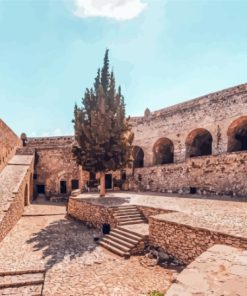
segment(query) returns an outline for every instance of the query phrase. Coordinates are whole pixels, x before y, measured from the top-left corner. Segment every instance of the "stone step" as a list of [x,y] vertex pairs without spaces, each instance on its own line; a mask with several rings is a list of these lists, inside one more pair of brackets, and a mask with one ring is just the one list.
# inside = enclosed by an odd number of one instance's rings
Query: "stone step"
[[123,257],[128,258],[130,257],[130,253],[129,252],[125,252],[103,241],[100,241],[99,244],[110,251],[118,255]]
[[[136,239],[145,238],[145,235],[138,233],[135,232],[135,231],[128,229],[127,229],[124,227],[118,226],[117,230],[119,231],[117,232],[121,232],[125,234],[126,235],[132,235],[136,237],[138,238]],[[148,223],[143,223],[146,224]]]
[[117,227],[119,228],[115,228],[112,232],[111,230],[111,234],[113,231],[116,233],[126,237],[134,240],[138,240],[139,241],[142,237],[143,239],[143,236],[139,234],[135,233],[124,228],[121,228],[121,226]]
[[130,250],[130,248],[123,245],[121,244],[123,243],[118,243],[108,238],[104,237],[102,237],[104,238],[100,241],[106,243],[124,252],[129,252]]
[[126,240],[124,241],[128,242],[132,244],[137,244],[138,242],[139,241],[137,237],[135,238],[130,238],[125,235],[123,235],[115,231],[115,229],[113,229],[110,233],[110,235],[118,238],[122,240]]
[[114,210],[130,209],[136,209],[138,208],[134,205],[131,205],[127,206],[123,206],[115,207]]
[[134,213],[129,213],[117,215],[114,214],[114,217],[118,219],[121,219],[123,217],[134,217],[138,216],[142,217],[142,214],[138,212]]
[[120,244],[126,247],[131,249],[132,248],[134,247],[136,243],[131,243],[125,240],[127,239],[123,238],[118,238],[115,236],[111,234],[107,235],[105,235],[104,238],[105,238],[112,241]]
[[144,221],[143,217],[142,216],[138,216],[136,217],[123,217],[119,219],[117,219],[118,222],[122,222],[131,221],[140,220]]
[[118,224],[119,226],[128,225],[137,224],[146,222],[143,220],[131,220],[129,221],[123,222],[119,222]]
[[130,210],[132,211],[117,212],[116,211],[113,215],[114,217],[119,216],[117,217],[121,216],[130,215],[140,214],[140,212],[136,210]]
[[43,285],[35,285],[31,286],[23,286],[19,287],[5,288],[0,290],[0,295],[9,296],[18,296],[25,295],[36,296],[40,296],[42,295],[42,291]]
[[11,275],[1,276],[0,279],[0,289],[11,288],[25,286],[42,285],[44,282],[44,274],[42,273],[34,273],[32,274],[27,274],[15,275]]

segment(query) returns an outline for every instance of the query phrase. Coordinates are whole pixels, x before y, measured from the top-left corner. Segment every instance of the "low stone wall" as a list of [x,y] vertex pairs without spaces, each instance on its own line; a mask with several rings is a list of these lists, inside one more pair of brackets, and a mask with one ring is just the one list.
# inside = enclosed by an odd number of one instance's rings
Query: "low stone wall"
[[191,158],[181,163],[167,164],[135,169],[135,176],[141,178],[140,186],[144,189],[150,188],[153,192],[161,192],[185,194],[191,193],[191,187],[194,192],[195,193],[203,195],[224,195],[242,197],[246,197],[247,193],[246,178],[247,156],[246,150],[241,152],[225,153],[226,154],[197,157]]
[[186,225],[184,221],[189,218],[184,216],[185,214],[176,212],[178,213],[163,214],[151,217],[149,220],[149,241],[152,246],[161,248],[167,253],[175,257],[186,264],[191,263],[194,259],[205,251],[210,247],[216,244],[223,244],[238,248],[247,249],[247,238],[243,238],[201,228],[196,226]]
[[86,222],[91,225],[97,228],[101,229],[103,224],[105,223],[110,224],[111,228],[113,228],[117,226],[117,222],[115,218],[113,216],[114,208],[105,206],[104,205],[94,204],[87,200],[82,198],[75,197],[71,197],[69,198],[68,209],[68,214],[77,219],[81,221]]

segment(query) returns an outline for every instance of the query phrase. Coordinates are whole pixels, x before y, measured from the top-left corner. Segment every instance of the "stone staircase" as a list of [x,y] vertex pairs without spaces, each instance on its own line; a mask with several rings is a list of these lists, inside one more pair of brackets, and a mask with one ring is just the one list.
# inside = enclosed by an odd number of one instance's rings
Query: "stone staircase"
[[146,223],[146,221],[143,215],[142,214],[135,205],[131,205],[129,206],[124,206],[116,207],[114,210],[114,216],[117,221],[117,224],[120,226],[134,224],[142,223]]
[[42,294],[43,287],[45,276],[45,270],[29,270],[27,271],[18,271],[4,272],[0,272],[0,295],[24,295],[41,296]]
[[21,147],[17,148],[16,153],[16,155],[34,155],[35,153],[35,149],[30,147],[24,146],[25,147]]
[[145,237],[146,236],[132,230],[128,229],[123,226],[144,223],[146,223],[146,220],[136,206],[132,206],[124,206],[118,207],[114,209],[114,216],[117,221],[118,227],[117,227],[110,231],[110,234],[105,235],[99,244],[110,251],[122,257],[129,258],[132,252],[136,247],[139,244],[144,241]]

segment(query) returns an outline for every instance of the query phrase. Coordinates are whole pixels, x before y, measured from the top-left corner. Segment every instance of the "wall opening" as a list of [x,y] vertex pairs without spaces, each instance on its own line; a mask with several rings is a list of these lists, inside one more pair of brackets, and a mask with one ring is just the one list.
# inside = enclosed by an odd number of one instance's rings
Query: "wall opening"
[[161,138],[157,140],[153,147],[153,164],[155,165],[173,163],[174,161],[174,147],[173,143],[170,139],[166,138]]
[[67,185],[66,181],[60,181],[60,193],[62,194],[66,194],[67,192]]
[[28,184],[26,184],[24,194],[24,206],[27,206],[29,203],[29,199],[28,188]]
[[72,180],[71,181],[71,189],[74,190],[78,189],[79,187],[79,180],[74,179]]
[[134,160],[133,161],[133,167],[136,168],[142,168],[144,165],[144,153],[142,148],[138,146],[134,146],[133,148],[132,155]]
[[39,185],[36,185],[36,190],[37,194],[45,194],[45,185],[41,184],[37,184]]
[[211,155],[212,153],[212,143],[213,139],[211,133],[207,130],[202,128],[198,128],[198,129],[193,130],[188,136],[186,140],[186,157],[193,157]]
[[242,116],[236,120],[229,126],[227,134],[228,136],[228,152],[241,151],[247,150],[247,116]]
[[197,192],[197,188],[195,187],[190,187],[190,194],[196,194]]
[[121,170],[121,180],[124,180],[124,182],[127,178],[126,171],[125,170]]
[[105,188],[108,189],[112,189],[112,174],[106,174],[105,177]]

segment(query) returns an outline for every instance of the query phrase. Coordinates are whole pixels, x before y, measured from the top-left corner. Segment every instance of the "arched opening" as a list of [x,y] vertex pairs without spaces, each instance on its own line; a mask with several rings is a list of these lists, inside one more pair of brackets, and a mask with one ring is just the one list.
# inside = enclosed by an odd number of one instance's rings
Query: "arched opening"
[[232,122],[234,123],[232,123],[229,127],[227,132],[228,138],[228,152],[238,151],[242,151],[247,150],[247,116],[243,116]]
[[134,146],[133,148],[132,155],[134,160],[133,161],[133,167],[136,168],[142,168],[144,165],[144,153],[142,148],[138,146]]
[[173,163],[174,159],[174,147],[173,143],[170,139],[166,138],[161,138],[157,140],[153,147],[153,164],[155,165],[164,164]]
[[25,185],[24,198],[24,206],[27,206],[29,203],[29,197],[28,188],[28,184]]
[[212,153],[212,143],[213,139],[211,133],[207,130],[202,128],[198,128],[198,129],[193,130],[188,136],[186,140],[186,157],[193,157],[211,155]]

